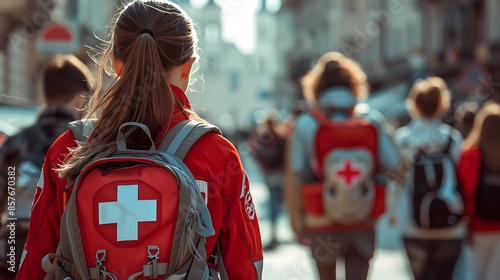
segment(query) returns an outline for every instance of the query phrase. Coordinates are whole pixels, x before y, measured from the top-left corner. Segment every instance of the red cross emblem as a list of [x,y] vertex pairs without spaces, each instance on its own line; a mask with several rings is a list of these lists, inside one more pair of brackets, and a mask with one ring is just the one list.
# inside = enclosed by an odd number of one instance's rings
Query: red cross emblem
[[346,181],[347,186],[351,186],[355,179],[361,177],[361,170],[357,169],[354,169],[350,160],[346,160],[344,168],[342,169],[337,170],[336,175],[339,177],[344,178],[345,183]]

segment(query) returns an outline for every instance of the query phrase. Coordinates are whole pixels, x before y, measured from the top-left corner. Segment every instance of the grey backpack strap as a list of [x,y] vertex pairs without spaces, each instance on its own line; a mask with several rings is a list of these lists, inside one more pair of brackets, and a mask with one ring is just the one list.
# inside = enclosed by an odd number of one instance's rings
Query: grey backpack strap
[[220,130],[216,127],[212,125],[191,120],[187,120],[181,122],[172,128],[164,138],[159,146],[158,150],[163,151],[167,151],[167,153],[172,154],[179,158],[179,159],[183,160],[189,151],[192,146],[203,136],[208,133],[212,132],[220,134]]
[[206,253],[205,241],[199,236],[195,245],[196,247],[195,255],[191,257],[189,261],[185,262],[180,268],[178,268],[175,274],[182,274],[180,275],[186,274],[184,280],[198,280],[219,279],[217,278],[210,278],[210,270],[207,264],[205,259]]
[[72,132],[78,142],[86,142],[95,125],[97,121],[96,117],[91,119],[85,119],[74,121],[69,123],[69,128]]

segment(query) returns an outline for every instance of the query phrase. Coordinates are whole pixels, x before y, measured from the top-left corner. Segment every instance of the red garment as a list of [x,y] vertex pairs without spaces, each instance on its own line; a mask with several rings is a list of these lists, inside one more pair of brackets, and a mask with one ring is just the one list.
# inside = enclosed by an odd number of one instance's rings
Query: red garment
[[[208,186],[208,206],[216,234],[207,239],[207,258],[219,241],[223,264],[229,279],[260,279],[260,273],[254,264],[263,260],[262,246],[258,221],[250,192],[250,186],[237,151],[231,143],[218,134],[207,134],[196,143],[187,155],[184,161],[196,179],[207,182]],[[16,279],[43,279],[45,274],[40,265],[43,257],[49,253],[55,253],[59,238],[59,230],[60,222],[63,212],[63,191],[66,186],[67,182],[59,178],[54,170],[65,158],[68,153],[68,149],[76,146],[75,138],[72,133],[68,131],[59,137],[47,153],[43,170],[43,180],[38,186],[31,218],[30,229],[25,247],[26,256]],[[170,128],[188,118],[178,110],[172,118]],[[174,94],[190,108],[189,102],[182,90],[172,86]]]
[[477,148],[472,149],[467,149],[463,151],[458,168],[458,175],[461,186],[463,190],[465,206],[465,215],[470,218],[470,227],[473,232],[487,232],[500,231],[500,222],[490,221],[479,218],[475,216],[476,192],[478,185],[480,176],[481,156],[480,150]]

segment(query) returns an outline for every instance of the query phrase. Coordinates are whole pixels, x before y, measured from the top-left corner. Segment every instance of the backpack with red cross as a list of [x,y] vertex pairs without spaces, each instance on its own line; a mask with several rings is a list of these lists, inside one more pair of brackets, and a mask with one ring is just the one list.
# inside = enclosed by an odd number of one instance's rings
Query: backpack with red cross
[[376,181],[378,148],[378,132],[376,127],[365,118],[357,117],[351,117],[344,121],[334,121],[329,119],[318,109],[312,109],[310,113],[317,121],[319,125],[314,140],[315,163],[320,183],[305,185],[302,189],[304,197],[304,203],[307,223],[310,229],[323,229],[338,225],[357,225],[369,222],[383,213],[384,209],[385,188]]
[[[71,194],[63,214],[60,227],[60,239],[56,254],[49,254],[42,260],[42,266],[47,273],[46,279],[102,280],[107,279],[168,279],[205,280],[210,279],[210,273],[206,262],[205,238],[214,234],[209,211],[192,175],[182,161],[193,144],[206,133],[221,133],[216,127],[192,121],[185,121],[172,128],[157,150],[146,125],[135,123],[124,123],[118,131],[116,152],[109,156],[89,163],[82,171],[74,183],[66,188]],[[132,150],[127,147],[125,128],[142,129],[152,142],[149,150]],[[81,142],[85,141],[92,130],[95,120],[71,122],[70,127],[77,140]]]

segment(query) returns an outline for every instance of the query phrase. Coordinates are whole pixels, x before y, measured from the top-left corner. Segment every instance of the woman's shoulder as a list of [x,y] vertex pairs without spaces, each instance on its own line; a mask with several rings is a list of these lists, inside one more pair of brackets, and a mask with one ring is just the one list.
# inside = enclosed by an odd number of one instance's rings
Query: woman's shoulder
[[412,132],[411,126],[410,125],[406,125],[397,129],[394,134],[394,139],[395,137],[396,142],[400,142],[400,141],[404,140],[409,137]]
[[69,153],[71,148],[75,148],[77,145],[76,140],[73,134],[69,129],[67,131],[60,135],[53,143],[47,152],[46,156],[46,160],[47,160],[56,167],[55,165],[59,164],[67,157]]
[[203,161],[218,162],[223,162],[229,158],[237,158],[239,161],[239,156],[238,151],[234,144],[231,142],[221,134],[216,132],[210,132],[200,138],[192,147],[186,159],[189,161],[192,157],[197,156],[199,160]]
[[462,149],[462,153],[461,154],[462,160],[479,160],[481,156],[481,154],[479,148],[475,147],[469,148],[470,147],[466,147]]
[[68,150],[68,149],[73,148],[77,146],[76,139],[71,130],[67,130],[67,131],[60,135],[53,143],[49,149],[49,153],[50,152],[54,154],[67,154]]
[[298,115],[296,119],[295,128],[299,127],[300,128],[306,127],[316,123],[317,122],[315,118],[308,112],[304,112],[299,115]]

